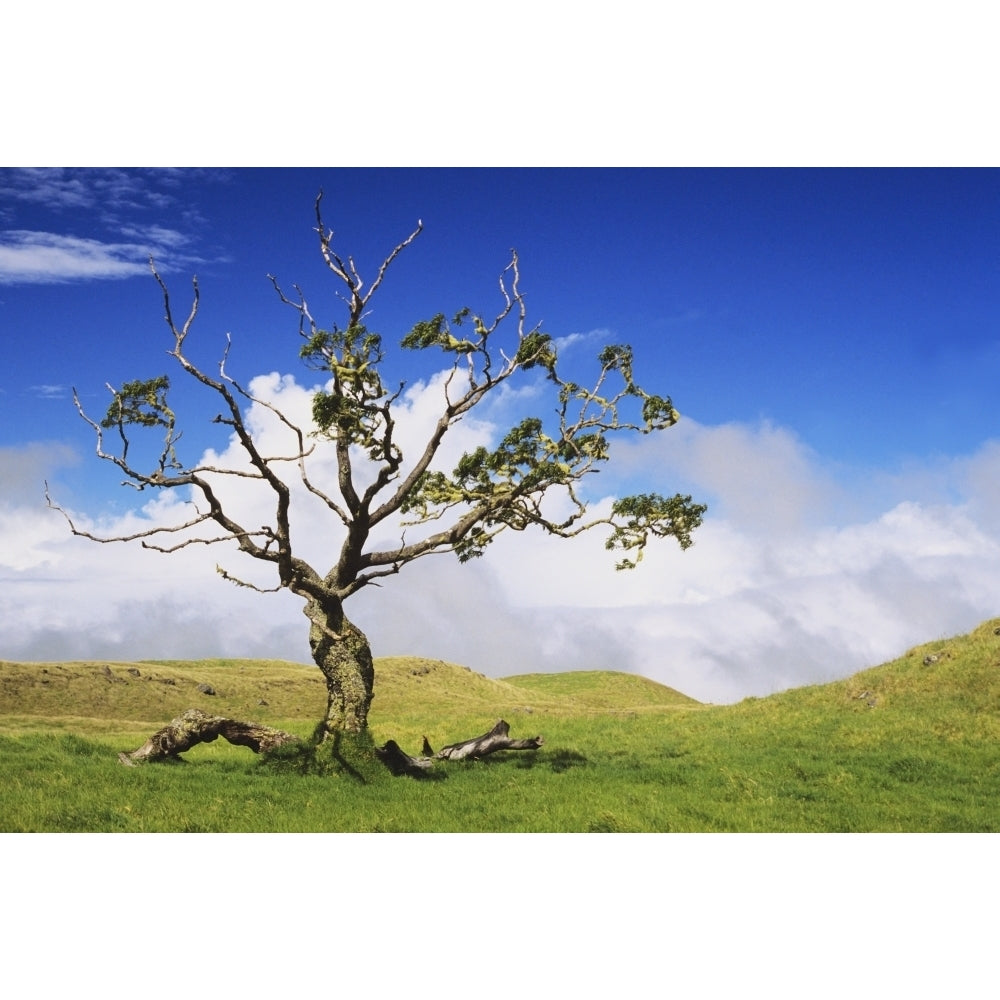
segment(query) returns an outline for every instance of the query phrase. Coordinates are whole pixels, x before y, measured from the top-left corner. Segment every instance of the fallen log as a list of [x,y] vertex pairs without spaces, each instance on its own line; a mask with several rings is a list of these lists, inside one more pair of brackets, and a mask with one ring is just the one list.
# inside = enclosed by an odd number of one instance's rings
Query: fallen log
[[267,752],[288,743],[298,741],[298,737],[286,732],[255,723],[245,722],[208,715],[200,710],[192,708],[186,711],[148,738],[142,746],[129,753],[123,752],[118,755],[120,763],[130,766],[135,766],[141,763],[177,758],[179,754],[201,743],[212,742],[221,736],[232,744],[248,747],[256,753]]
[[[539,736],[525,739],[509,739],[509,724],[501,718],[490,731],[480,736],[458,743],[446,746],[433,755],[434,759],[459,760],[467,758],[478,759],[500,750],[532,750],[540,748],[544,742],[543,737]],[[425,736],[425,749],[429,747]]]
[[542,736],[523,739],[510,739],[509,734],[509,724],[501,718],[488,733],[461,742],[448,745],[435,753],[425,735],[423,742],[423,755],[416,758],[405,753],[394,740],[390,740],[383,746],[375,750],[376,755],[395,776],[408,775],[414,777],[426,777],[435,760],[479,759],[501,750],[537,750],[545,743]]

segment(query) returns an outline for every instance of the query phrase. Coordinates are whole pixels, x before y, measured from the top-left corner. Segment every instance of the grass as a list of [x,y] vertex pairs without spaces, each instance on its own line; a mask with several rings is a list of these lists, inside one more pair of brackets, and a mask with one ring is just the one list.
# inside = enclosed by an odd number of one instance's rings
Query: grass
[[[831,684],[801,688],[728,706],[705,706],[650,680],[612,671],[488,678],[451,664],[414,657],[377,660],[376,695],[370,721],[376,743],[392,738],[415,754],[425,734],[434,747],[486,731],[500,716],[509,720],[513,736],[545,735],[542,750],[437,767],[439,781],[395,779],[378,767],[366,771],[366,781],[296,772],[283,760],[268,762],[221,741],[197,747],[176,764],[126,768],[117,762],[117,751],[135,748],[155,729],[191,705],[235,718],[250,718],[308,736],[325,705],[325,688],[315,667],[275,661],[146,661],[135,663],[0,664],[0,747],[5,771],[0,793],[0,831],[464,831],[469,832],[998,831],[1000,822],[1000,618],[964,635],[919,646],[894,661]],[[217,694],[199,693],[198,684],[209,684]]]

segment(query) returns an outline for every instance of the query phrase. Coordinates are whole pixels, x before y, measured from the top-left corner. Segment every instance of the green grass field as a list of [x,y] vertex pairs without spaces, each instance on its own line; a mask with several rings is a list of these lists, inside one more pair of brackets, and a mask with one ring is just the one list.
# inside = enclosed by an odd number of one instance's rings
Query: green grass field
[[[0,831],[248,831],[685,832],[935,831],[996,832],[1000,822],[1000,618],[968,634],[919,646],[898,659],[835,683],[802,688],[726,706],[707,706],[641,677],[611,672],[523,675],[496,681],[451,664],[415,658],[378,659],[376,695],[370,720],[376,743],[393,738],[409,753],[419,753],[424,734],[434,748],[484,732],[502,716],[515,737],[545,735],[545,745],[537,752],[499,754],[481,761],[436,764],[437,781],[395,778],[376,766],[363,783],[346,776],[300,773],[289,763],[269,762],[221,740],[196,747],[177,763],[125,768],[116,759],[189,706],[310,735],[325,706],[325,687],[316,667],[275,661],[0,663],[0,746],[4,776],[0,791]],[[215,688],[215,696],[197,692],[203,682]]]

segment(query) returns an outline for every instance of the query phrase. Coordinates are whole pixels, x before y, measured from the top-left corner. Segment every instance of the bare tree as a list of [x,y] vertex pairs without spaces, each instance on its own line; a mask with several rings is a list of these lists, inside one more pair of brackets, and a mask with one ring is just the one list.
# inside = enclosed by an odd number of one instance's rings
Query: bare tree
[[[343,613],[349,597],[427,555],[451,551],[463,562],[480,555],[500,532],[532,527],[566,539],[603,525],[611,529],[605,547],[622,552],[618,568],[633,568],[651,537],[673,537],[685,549],[706,508],[686,496],[648,493],[616,500],[608,516],[591,516],[577,485],[609,458],[609,438],[625,432],[648,433],[671,427],[679,417],[669,398],[648,393],[635,382],[631,348],[615,344],[600,351],[595,379],[588,389],[560,375],[553,338],[528,322],[516,251],[500,275],[498,309],[493,318],[463,308],[449,323],[442,314],[416,324],[400,343],[403,350],[441,350],[448,360],[442,410],[421,452],[407,462],[397,441],[394,409],[405,387],[387,388],[379,371],[384,358],[383,338],[364,326],[369,307],[395,259],[419,237],[422,223],[392,249],[367,285],[352,257],[339,254],[321,216],[322,193],[315,202],[319,248],[347,309],[341,325],[322,327],[315,321],[299,285],[290,296],[269,276],[279,298],[296,313],[302,360],[325,375],[325,385],[312,399],[312,427],[299,427],[271,403],[254,395],[227,373],[228,341],[214,375],[192,361],[185,348],[200,305],[197,278],[188,315],[178,326],[166,285],[151,260],[152,274],[162,290],[166,322],[174,342],[168,354],[186,374],[216,395],[223,409],[213,420],[227,428],[247,461],[242,469],[185,464],[178,456],[179,429],[168,401],[169,379],[166,375],[114,387],[108,411],[99,423],[86,414],[75,391],[76,409],[96,433],[97,455],[119,468],[132,488],[190,490],[194,514],[180,523],[107,539],[80,529],[60,506],[74,534],[103,542],[140,541],[144,547],[167,553],[195,544],[234,543],[243,554],[273,566],[275,585],[267,589],[220,569],[225,580],[259,590],[289,590],[303,600],[313,658],[325,677],[328,695],[324,734],[364,732],[375,681],[369,640]],[[555,406],[548,421],[533,416],[512,427],[494,449],[480,447],[463,455],[452,472],[434,465],[446,433],[492,393],[525,372],[543,376]],[[328,511],[332,538],[342,535],[338,558],[328,569],[313,567],[293,546],[292,487],[296,479]],[[274,509],[268,524],[242,524],[220,496],[220,477],[244,477],[265,487]],[[265,406],[287,430],[295,444],[289,455],[265,455],[247,425],[244,406]],[[138,428],[160,434],[156,469],[141,473],[129,448]],[[332,448],[336,464],[336,489],[315,483],[308,470],[318,448]],[[396,522],[412,528],[417,537],[381,548],[371,542],[374,529]],[[558,521],[543,511],[543,498],[558,491],[568,503]]]

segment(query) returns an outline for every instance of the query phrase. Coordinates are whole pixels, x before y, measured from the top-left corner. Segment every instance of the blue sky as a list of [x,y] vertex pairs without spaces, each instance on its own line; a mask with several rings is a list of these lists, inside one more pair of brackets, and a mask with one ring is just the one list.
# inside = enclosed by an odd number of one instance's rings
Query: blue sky
[[[630,578],[611,572],[599,540],[564,548],[528,536],[507,539],[472,569],[428,560],[355,607],[378,654],[413,653],[457,660],[491,674],[615,665],[642,672],[705,700],[723,701],[839,676],[995,613],[993,556],[1000,543],[1000,436],[993,399],[1000,374],[1000,171],[920,169],[310,169],[4,170],[0,173],[0,331],[9,356],[0,378],[0,443],[4,542],[0,581],[6,611],[21,623],[2,655],[28,660],[60,656],[280,655],[309,660],[299,615],[288,601],[230,593],[213,572],[216,552],[199,565],[162,556],[135,580],[135,550],[71,543],[59,518],[43,508],[42,479],[49,478],[65,506],[119,531],[128,518],[162,516],[92,456],[93,436],[74,411],[69,387],[100,417],[111,385],[168,371],[162,300],[145,261],[153,253],[181,313],[197,273],[202,297],[191,353],[211,365],[231,332],[230,372],[247,381],[277,373],[265,390],[291,407],[317,379],[298,362],[294,315],[279,303],[266,275],[303,287],[315,315],[337,318],[335,290],[318,254],[313,203],[322,188],[325,220],[365,274],[422,219],[425,231],[389,272],[368,323],[394,345],[414,321],[469,305],[487,313],[497,305],[497,276],[516,246],[531,317],[568,344],[566,358],[583,372],[603,342],[630,342],[647,387],[672,397],[684,420],[665,436],[625,445],[597,484],[594,501],[632,488],[690,492],[711,506],[693,550],[656,553]],[[227,446],[204,420],[218,409],[175,376],[174,401],[191,455]],[[389,361],[393,376],[429,393],[439,358],[409,355]],[[93,628],[46,610],[58,585],[74,608],[93,600]],[[500,432],[513,413],[496,407],[483,415],[484,441]],[[450,613],[421,600],[429,588],[456,601]],[[240,622],[268,621],[248,636]]]
[[152,252],[180,301],[194,272],[203,287],[202,339],[230,329],[240,350],[286,365],[295,351],[276,336],[289,322],[265,278],[269,272],[329,295],[314,237],[313,200],[323,188],[325,217],[357,260],[373,262],[420,217],[426,232],[397,266],[371,322],[390,337],[406,330],[414,318],[490,295],[509,246],[520,252],[533,313],[554,336],[603,328],[630,343],[688,414],[708,423],[765,418],[792,427],[807,444],[840,461],[881,466],[937,452],[968,452],[988,437],[991,394],[1000,363],[996,324],[1000,292],[1000,172],[985,170],[405,170],[7,171],[0,178],[0,294],[3,337],[14,351],[2,377],[2,441],[64,435],[65,407],[51,404],[70,385],[92,392],[145,364],[162,329],[159,293],[143,261]]

